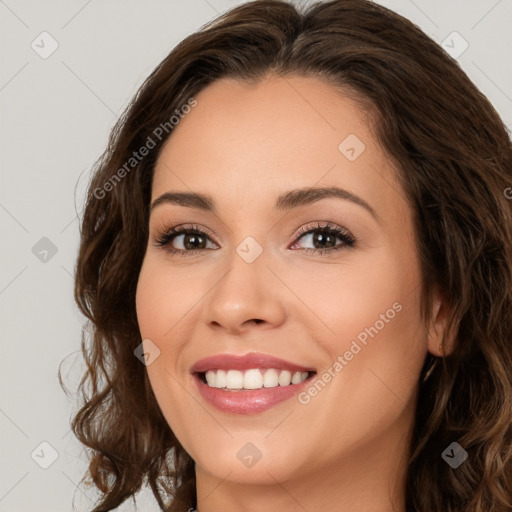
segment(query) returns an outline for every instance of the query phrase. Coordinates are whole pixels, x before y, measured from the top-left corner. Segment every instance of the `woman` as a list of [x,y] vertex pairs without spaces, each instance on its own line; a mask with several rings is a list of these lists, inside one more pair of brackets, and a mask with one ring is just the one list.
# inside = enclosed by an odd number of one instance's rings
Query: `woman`
[[89,186],[77,265],[75,297],[92,326],[92,337],[82,340],[88,368],[81,387],[92,386],[73,422],[74,435],[91,450],[90,477],[104,495],[93,511],[111,510],[149,483],[162,510],[183,511],[324,510],[433,512],[506,511],[512,507],[511,449],[512,395],[512,216],[508,194],[512,181],[512,141],[495,110],[452,59],[413,24],[393,12],[365,0],[338,0],[314,4],[301,14],[293,5],[279,1],[255,1],[236,7],[180,43],[150,75],[115,128]]

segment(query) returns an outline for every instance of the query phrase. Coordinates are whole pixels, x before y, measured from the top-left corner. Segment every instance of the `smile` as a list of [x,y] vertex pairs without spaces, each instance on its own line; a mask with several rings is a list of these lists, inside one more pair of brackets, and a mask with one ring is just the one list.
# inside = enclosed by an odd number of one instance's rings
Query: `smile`
[[244,414],[251,414],[263,412],[278,404],[291,398],[299,393],[316,371],[305,366],[296,364],[264,354],[254,353],[243,355],[221,354],[198,361],[190,370],[202,398],[217,409],[225,413]]

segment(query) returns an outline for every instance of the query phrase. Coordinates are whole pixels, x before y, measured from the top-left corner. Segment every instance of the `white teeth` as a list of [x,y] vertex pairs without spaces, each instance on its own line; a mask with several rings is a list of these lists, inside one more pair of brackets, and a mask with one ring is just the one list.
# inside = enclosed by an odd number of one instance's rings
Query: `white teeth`
[[215,387],[220,388],[226,387],[226,372],[223,370],[217,370],[216,375]]
[[266,388],[271,388],[279,386],[285,386],[299,384],[307,379],[309,372],[301,372],[297,371],[293,373],[287,370],[267,369],[256,369],[248,369],[244,372],[237,370],[208,370],[205,374],[206,380],[209,387],[213,387],[234,390],[246,389],[250,390]]
[[242,372],[237,370],[228,370],[226,377],[226,387],[229,389],[239,389],[243,388],[243,382],[244,378]]
[[279,373],[277,370],[273,369],[268,369],[265,373],[263,379],[263,383],[264,387],[268,388],[277,387],[279,383],[278,381]]
[[301,382],[302,381],[302,377],[301,372],[296,372],[292,375],[291,382],[293,384],[297,384]]
[[210,370],[208,371],[207,371],[205,376],[208,384],[211,387],[216,387],[216,372]]
[[279,385],[281,386],[285,386],[290,385],[291,381],[291,372],[286,370],[285,370],[281,372],[279,376]]
[[261,373],[258,369],[251,369],[246,371],[244,376],[243,385],[244,389],[259,389],[263,387],[263,377]]

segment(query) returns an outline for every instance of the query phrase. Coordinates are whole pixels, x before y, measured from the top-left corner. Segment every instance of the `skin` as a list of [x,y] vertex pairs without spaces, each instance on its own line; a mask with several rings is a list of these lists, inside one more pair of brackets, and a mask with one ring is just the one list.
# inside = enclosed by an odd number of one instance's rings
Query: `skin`
[[[199,512],[276,510],[293,512],[334,510],[388,512],[404,512],[404,481],[420,371],[428,350],[438,356],[447,308],[437,291],[433,298],[433,320],[428,328],[420,319],[420,273],[410,208],[395,178],[395,171],[371,130],[368,116],[348,96],[315,78],[269,76],[257,85],[226,79],[216,81],[196,96],[198,104],[176,127],[159,156],[153,180],[151,202],[169,190],[210,194],[217,204],[217,214],[175,204],[162,204],[152,211],[149,222],[150,236],[138,283],[136,305],[142,339],[151,339],[161,353],[147,368],[152,388],[169,426],[195,461]],[[396,301],[403,307],[306,405],[293,398],[259,414],[239,415],[218,411],[202,399],[190,375],[190,367],[201,358],[222,353],[262,352],[316,369],[319,375],[328,370],[364,329],[372,326]],[[283,213],[273,210],[278,195],[293,188],[339,186],[364,199],[376,211],[378,221],[363,207],[345,199],[329,198]],[[153,244],[165,228],[192,223],[213,233],[204,250],[191,249],[183,258]],[[321,248],[310,236],[296,237],[299,228],[312,226],[319,221],[329,221],[352,232],[357,244],[325,255],[305,253],[304,248]],[[248,235],[257,240],[264,252],[250,265],[235,250]],[[337,147],[351,133],[365,143],[365,150],[352,162]],[[236,453],[249,441],[261,451],[261,459],[250,468],[241,463]],[[178,236],[169,244],[185,252],[184,236]]]

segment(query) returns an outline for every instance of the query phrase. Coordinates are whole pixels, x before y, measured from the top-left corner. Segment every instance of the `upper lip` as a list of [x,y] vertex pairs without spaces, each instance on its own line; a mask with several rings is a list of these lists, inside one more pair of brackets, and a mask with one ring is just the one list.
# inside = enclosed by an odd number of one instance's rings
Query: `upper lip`
[[243,355],[225,354],[220,354],[213,356],[204,358],[196,362],[191,369],[191,373],[201,373],[215,369],[223,369],[227,370],[231,369],[242,370],[246,370],[256,368],[260,368],[267,369],[272,368],[280,370],[288,370],[293,372],[298,371],[302,372],[307,371],[316,371],[312,368],[290,362],[267,354],[252,352]]

